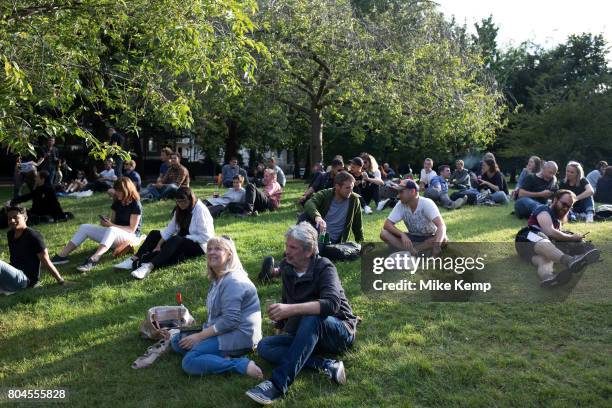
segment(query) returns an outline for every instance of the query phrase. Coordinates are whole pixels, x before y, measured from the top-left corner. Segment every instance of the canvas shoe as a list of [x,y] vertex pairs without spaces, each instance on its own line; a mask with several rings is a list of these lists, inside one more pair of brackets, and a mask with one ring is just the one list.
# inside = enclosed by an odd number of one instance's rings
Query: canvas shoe
[[364,213],[367,214],[372,214],[373,212],[371,208],[367,205],[364,208]]
[[577,273],[581,271],[588,265],[594,263],[598,261],[600,257],[600,250],[595,248],[588,251],[581,255],[574,256],[568,265],[568,269],[573,273]]
[[385,207],[385,206],[389,200],[390,199],[385,199],[378,202],[376,210],[379,212],[382,211]]
[[154,269],[154,265],[151,263],[145,263],[135,270],[131,272],[131,276],[135,278],[136,279],[142,280],[143,279]]
[[60,256],[57,254],[56,254],[51,258],[51,262],[55,265],[59,265],[68,263],[69,261],[68,257],[64,257]]
[[325,373],[335,382],[339,385],[346,385],[346,373],[344,365],[342,361],[336,361],[327,368],[325,369]]
[[273,403],[282,398],[282,394],[270,380],[267,380],[252,388],[246,392],[246,395],[254,401],[262,405],[269,405]]
[[98,262],[94,262],[91,258],[88,258],[87,260],[76,268],[78,271],[83,272],[83,273],[88,272],[95,268]]
[[123,261],[113,266],[115,269],[132,270],[133,265],[133,261],[131,257],[128,257]]

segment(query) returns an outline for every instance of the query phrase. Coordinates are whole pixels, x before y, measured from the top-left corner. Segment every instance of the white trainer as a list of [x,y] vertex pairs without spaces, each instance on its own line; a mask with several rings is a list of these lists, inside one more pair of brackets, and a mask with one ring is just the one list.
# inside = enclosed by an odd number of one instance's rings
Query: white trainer
[[116,269],[131,270],[132,268],[133,262],[131,257],[129,257],[123,261],[119,263],[114,265],[113,267]]
[[143,279],[152,271],[154,267],[152,263],[145,263],[135,270],[131,272],[131,276],[135,278],[136,279],[142,280]]
[[386,204],[389,200],[390,199],[386,199],[379,201],[379,202],[376,209],[379,212],[383,210]]
[[366,214],[372,214],[373,212],[371,208],[370,207],[366,205],[364,208],[365,215]]

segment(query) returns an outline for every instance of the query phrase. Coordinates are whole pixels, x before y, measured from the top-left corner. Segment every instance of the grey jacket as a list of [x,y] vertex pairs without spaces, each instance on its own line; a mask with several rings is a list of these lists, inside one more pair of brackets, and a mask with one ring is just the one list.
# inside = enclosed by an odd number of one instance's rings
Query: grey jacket
[[223,277],[219,284],[213,304],[208,311],[209,319],[207,326],[213,325],[217,333],[220,350],[228,352],[249,349],[253,349],[262,337],[261,325],[262,319],[259,300],[256,288],[246,273],[230,272]]

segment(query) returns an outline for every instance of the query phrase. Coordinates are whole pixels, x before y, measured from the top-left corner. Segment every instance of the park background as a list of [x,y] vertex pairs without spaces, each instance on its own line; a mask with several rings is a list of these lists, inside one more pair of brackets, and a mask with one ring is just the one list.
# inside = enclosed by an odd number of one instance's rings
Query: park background
[[[183,160],[195,177],[196,192],[203,198],[214,191],[203,176],[213,175],[229,156],[246,152],[253,162],[265,153],[286,151],[295,172],[340,153],[347,159],[365,150],[380,160],[419,169],[426,155],[443,164],[461,158],[477,161],[483,151],[493,151],[510,180],[533,153],[563,165],[570,159],[581,161],[589,170],[612,153],[612,79],[607,38],[598,33],[576,33],[552,47],[528,42],[502,48],[497,42],[498,27],[492,17],[479,21],[474,29],[441,14],[436,3],[428,1],[307,0],[259,1],[153,1],[68,0],[47,2],[21,0],[0,3],[0,135],[2,175],[11,176],[15,154],[29,152],[52,135],[72,166],[91,166],[107,154],[106,126],[113,125],[127,136],[129,151],[143,174],[157,173],[159,149],[166,144],[176,148],[178,139],[198,153],[198,160]],[[358,262],[339,265],[342,281],[357,312],[364,318],[355,348],[345,357],[350,383],[340,390],[316,374],[302,374],[282,406],[414,405],[419,406],[605,406],[610,396],[610,303],[510,304],[412,304],[399,301],[374,301],[360,294]],[[149,344],[137,337],[138,324],[149,306],[173,303],[177,286],[185,289],[185,301],[202,321],[207,284],[202,260],[159,271],[141,283],[111,269],[111,258],[87,276],[72,271],[91,248],[85,245],[61,271],[77,284],[56,288],[46,276],[41,287],[0,300],[0,387],[67,388],[73,405],[166,405],[245,406],[244,393],[254,382],[233,376],[200,379],[183,376],[177,356],[167,356],[149,370],[137,373],[128,366]],[[216,229],[234,237],[249,274],[254,278],[263,255],[282,256],[283,231],[295,221],[297,198],[306,185],[292,180],[279,211],[251,219],[221,218]],[[470,208],[444,213],[452,240],[509,242],[523,223],[510,215],[510,207]],[[109,201],[101,196],[63,204],[78,217],[68,224],[40,226],[51,252],[61,247],[81,223],[91,222],[108,208]],[[145,230],[164,226],[172,206],[165,202],[145,206]],[[376,240],[386,212],[366,218],[366,239]],[[611,231],[607,224],[587,226],[595,243],[607,241]],[[261,301],[278,297],[279,285],[259,286]],[[0,244],[1,258],[8,258],[4,236]]]

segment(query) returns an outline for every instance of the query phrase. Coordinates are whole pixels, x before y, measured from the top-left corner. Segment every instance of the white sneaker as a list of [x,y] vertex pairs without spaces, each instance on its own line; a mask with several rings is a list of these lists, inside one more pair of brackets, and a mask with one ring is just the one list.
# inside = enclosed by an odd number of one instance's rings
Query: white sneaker
[[590,213],[587,213],[586,217],[586,221],[587,223],[591,223],[594,222],[594,214],[592,212],[588,212]]
[[371,208],[370,207],[366,205],[364,208],[365,215],[366,214],[372,214],[373,212]]
[[118,269],[131,270],[132,268],[133,262],[131,257],[128,257],[128,258],[121,262],[112,266],[116,269]]
[[131,272],[131,276],[135,278],[136,279],[142,280],[143,279],[152,271],[154,267],[152,263],[145,263],[135,270]]
[[382,211],[389,200],[390,199],[384,199],[379,202],[377,206],[377,210],[378,212]]

